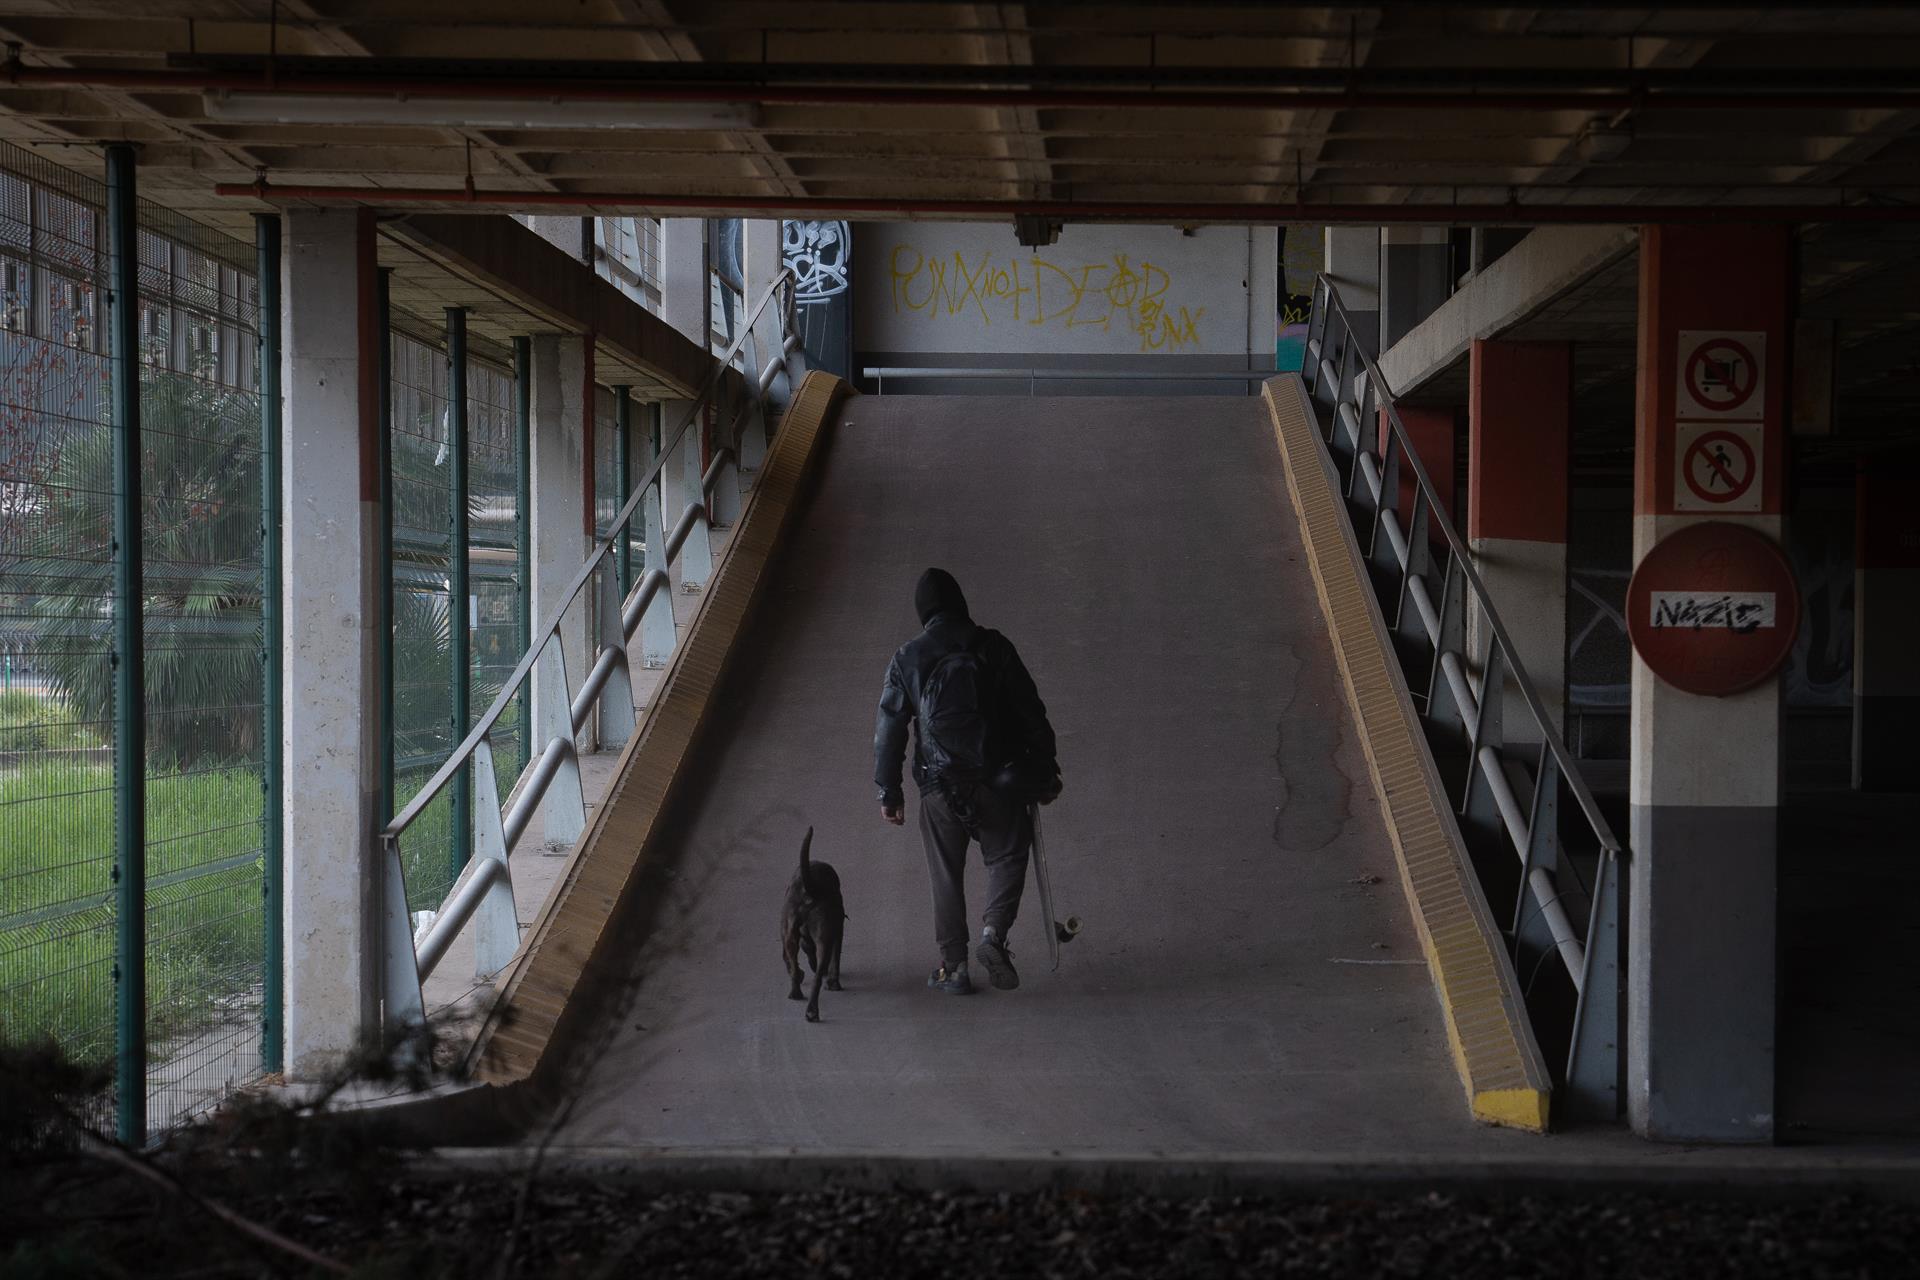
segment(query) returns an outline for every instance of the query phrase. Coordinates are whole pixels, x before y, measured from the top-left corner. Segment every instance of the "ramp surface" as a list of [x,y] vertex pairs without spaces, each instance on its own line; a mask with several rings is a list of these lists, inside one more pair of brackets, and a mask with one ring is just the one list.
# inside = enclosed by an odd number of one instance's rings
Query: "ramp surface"
[[[1388,1153],[1504,1151],[1533,1140],[1469,1120],[1295,529],[1271,424],[1257,399],[889,397],[850,400],[832,431],[818,486],[799,509],[693,762],[691,791],[669,815],[644,933],[619,960],[626,994],[598,1030],[556,1141],[563,1146],[941,1153]],[[1018,644],[1058,729],[1067,791],[1045,817],[1058,908],[1087,922],[1052,974],[1031,887],[1012,935],[1022,987],[959,998],[929,993],[923,979],[936,962],[926,870],[917,829],[883,825],[870,782],[873,708],[891,651],[916,630],[911,587],[928,564],[954,571],[979,618]],[[823,1023],[809,1026],[785,995],[776,914],[806,826],[847,887],[846,992],[823,994]],[[969,883],[975,926],[985,881],[975,853]]]

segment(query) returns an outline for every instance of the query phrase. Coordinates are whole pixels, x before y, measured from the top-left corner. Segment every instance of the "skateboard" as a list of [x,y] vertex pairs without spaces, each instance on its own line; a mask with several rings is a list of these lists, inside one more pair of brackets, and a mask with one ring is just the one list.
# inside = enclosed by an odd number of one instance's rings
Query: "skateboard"
[[1081,922],[1077,916],[1068,916],[1064,921],[1056,920],[1042,836],[1039,804],[1029,805],[1031,840],[1031,861],[1046,934],[1052,971],[1057,971],[1059,963],[1059,948],[1061,943],[1071,941],[1081,929]]

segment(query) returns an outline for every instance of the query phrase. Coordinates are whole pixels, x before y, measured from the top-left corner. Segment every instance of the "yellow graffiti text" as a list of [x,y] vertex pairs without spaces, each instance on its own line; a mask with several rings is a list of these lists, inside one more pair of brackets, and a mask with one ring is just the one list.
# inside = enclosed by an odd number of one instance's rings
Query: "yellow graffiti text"
[[1037,328],[1088,329],[1132,335],[1142,352],[1176,351],[1200,345],[1204,309],[1175,304],[1167,297],[1174,285],[1169,271],[1142,258],[1137,263],[1121,252],[1104,261],[1066,265],[1039,256],[995,262],[991,254],[930,256],[904,243],[893,248],[889,263],[891,295],[895,315],[919,315],[931,320],[976,318],[983,328],[998,323],[1018,323]]

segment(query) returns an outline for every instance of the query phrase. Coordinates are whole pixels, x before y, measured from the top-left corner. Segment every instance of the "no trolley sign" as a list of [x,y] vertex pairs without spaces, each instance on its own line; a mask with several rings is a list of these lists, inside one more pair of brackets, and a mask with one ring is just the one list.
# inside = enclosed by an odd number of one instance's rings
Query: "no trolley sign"
[[1688,526],[1660,542],[1636,567],[1627,595],[1628,629],[1635,651],[1657,676],[1680,691],[1707,696],[1725,696],[1755,687],[1777,671],[1793,645],[1799,621],[1799,597],[1790,566],[1779,546],[1761,533],[1741,525],[1715,522]]

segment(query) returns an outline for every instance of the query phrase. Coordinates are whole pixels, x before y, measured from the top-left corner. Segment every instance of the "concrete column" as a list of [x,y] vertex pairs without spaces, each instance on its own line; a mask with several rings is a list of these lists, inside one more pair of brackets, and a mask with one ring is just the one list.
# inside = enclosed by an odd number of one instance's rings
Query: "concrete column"
[[1275,226],[1252,226],[1248,228],[1248,254],[1246,294],[1248,299],[1247,322],[1247,367],[1266,370],[1275,368],[1276,346],[1276,329],[1280,306],[1279,228]]
[[[1358,334],[1377,336],[1379,331],[1381,250],[1380,227],[1329,226],[1325,232],[1325,273],[1336,286]],[[1377,357],[1380,349],[1376,343],[1368,352]]]
[[711,290],[705,220],[694,218],[662,219],[661,242],[661,318],[702,350],[710,349],[711,319]]
[[[536,630],[552,614],[592,547],[587,525],[591,516],[582,475],[590,477],[591,460],[586,454],[582,422],[589,411],[586,340],[580,336],[544,334],[532,339],[530,475],[532,614]],[[589,595],[584,591],[569,608],[562,623],[562,647],[568,679],[576,692],[590,668]],[[532,724],[536,727],[536,749],[545,744],[543,730],[567,694],[558,687],[553,669],[544,663],[536,667],[533,688]],[[576,837],[549,825],[549,839],[570,840]],[[583,749],[591,744],[590,727],[576,738]]]
[[289,1075],[307,1080],[328,1073],[376,1029],[381,972],[380,916],[384,867],[375,837],[380,779],[377,601],[379,403],[374,222],[368,210],[293,211],[286,215],[282,281],[284,652],[284,871],[286,1062]]
[[1910,477],[1920,462],[1920,453],[1880,459],[1861,466],[1856,485],[1857,504],[1854,633],[1854,700],[1853,783],[1857,789],[1871,791],[1913,791],[1920,788],[1911,763],[1910,741],[1914,726],[1920,723],[1920,664],[1913,655],[1920,636],[1920,523],[1910,505]]
[[746,220],[742,230],[745,301],[750,308],[780,272],[782,265],[782,222],[777,219]]
[[1381,229],[1380,268],[1381,350],[1389,349],[1451,296],[1451,253],[1448,228],[1441,226],[1389,226]]
[[[1571,344],[1476,340],[1470,345],[1469,542],[1477,566],[1523,663],[1558,730],[1564,730],[1569,456],[1572,379]],[[1509,681],[1502,706],[1502,727],[1509,744],[1538,744],[1541,736],[1514,683]],[[1485,642],[1481,620],[1469,611],[1469,652],[1479,655]]]
[[592,219],[575,216],[557,216],[535,215],[526,218],[526,225],[534,232],[571,256],[589,266],[593,265]]
[[[1774,1136],[1776,854],[1782,695],[1777,677],[1748,692],[1720,698],[1686,695],[1655,676],[1636,653],[1631,674],[1631,777],[1627,1109],[1636,1133],[1672,1141],[1769,1142]],[[1634,563],[1672,532],[1705,519],[1741,523],[1778,540],[1784,491],[1786,355],[1792,283],[1792,239],[1782,226],[1647,226],[1640,232],[1639,343],[1635,473]],[[1750,389],[1751,421],[1715,420],[1715,427],[1749,437],[1757,467],[1750,510],[1693,510],[1679,473],[1700,412],[1694,401],[1682,415],[1683,350],[1696,351],[1702,333],[1734,334],[1753,351],[1761,382]]]

